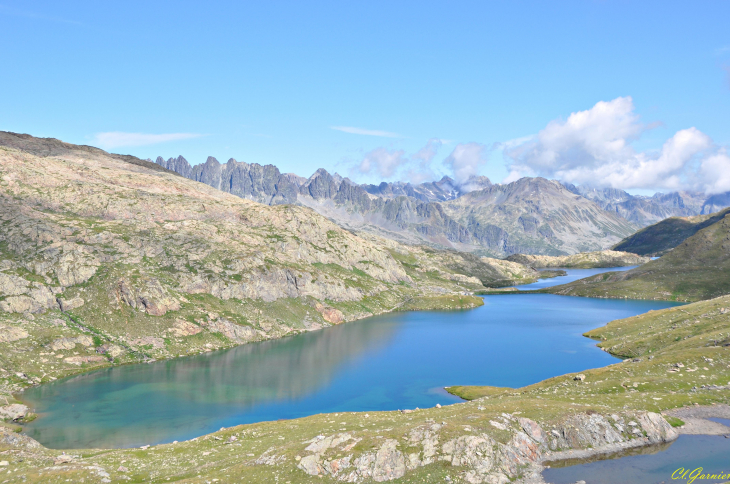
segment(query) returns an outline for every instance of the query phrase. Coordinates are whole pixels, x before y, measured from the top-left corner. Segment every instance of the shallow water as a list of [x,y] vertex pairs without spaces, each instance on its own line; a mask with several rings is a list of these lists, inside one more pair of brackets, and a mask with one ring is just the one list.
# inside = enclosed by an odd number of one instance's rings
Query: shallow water
[[[652,484],[677,482],[682,483],[690,482],[688,477],[695,469],[702,468],[699,472],[705,474],[730,474],[730,440],[720,436],[682,435],[674,443],[635,450],[640,454],[574,465],[567,467],[546,469],[542,474],[548,484],[572,484],[582,479],[589,484]],[[696,479],[695,483],[720,483],[730,481],[730,475],[722,479]],[[681,478],[685,470],[689,470],[684,479]]]
[[297,417],[326,412],[389,410],[430,406],[461,401],[442,390],[448,385],[486,385],[520,387],[557,375],[611,364],[617,360],[594,346],[595,342],[580,335],[612,320],[674,305],[666,302],[579,298],[542,294],[485,296],[485,306],[465,311],[397,313],[371,318],[282,339],[246,345],[224,351],[166,361],[104,369],[28,389],[22,397],[40,416],[26,427],[28,434],[50,448],[126,447],[183,440],[237,424]]

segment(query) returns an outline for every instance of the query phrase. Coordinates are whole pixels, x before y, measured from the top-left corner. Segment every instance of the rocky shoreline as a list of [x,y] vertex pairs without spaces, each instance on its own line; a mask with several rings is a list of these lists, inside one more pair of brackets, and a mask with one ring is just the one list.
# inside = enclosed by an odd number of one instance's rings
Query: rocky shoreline
[[598,458],[602,459],[611,458],[611,454],[619,454],[630,449],[653,446],[674,441],[681,435],[730,435],[730,427],[707,419],[710,418],[730,418],[730,406],[723,404],[704,406],[694,406],[675,409],[665,413],[665,415],[682,419],[684,424],[673,429],[662,438],[657,439],[656,434],[629,441],[606,444],[595,448],[555,452],[546,454],[539,463],[533,464],[522,478],[516,482],[523,484],[547,484],[542,475],[542,471],[555,462],[570,460],[579,460],[589,462]]

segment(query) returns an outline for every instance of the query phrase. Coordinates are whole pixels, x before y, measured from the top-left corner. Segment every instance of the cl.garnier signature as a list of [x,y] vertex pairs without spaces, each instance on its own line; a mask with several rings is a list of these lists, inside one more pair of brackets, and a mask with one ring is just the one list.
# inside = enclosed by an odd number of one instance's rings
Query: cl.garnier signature
[[721,480],[730,479],[730,473],[724,472],[713,474],[709,474],[703,473],[703,467],[698,467],[694,469],[686,469],[681,467],[674,471],[671,477],[674,480],[686,480],[687,484],[692,483],[696,480]]

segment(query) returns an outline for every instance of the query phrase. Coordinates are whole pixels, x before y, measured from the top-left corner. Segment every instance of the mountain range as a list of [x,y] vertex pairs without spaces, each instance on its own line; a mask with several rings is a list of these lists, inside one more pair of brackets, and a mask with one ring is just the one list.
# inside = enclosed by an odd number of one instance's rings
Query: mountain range
[[276,166],[241,162],[231,159],[225,165],[210,156],[205,163],[193,166],[183,157],[174,158],[156,158],[156,164],[181,175],[244,198],[269,205],[296,204],[308,206],[348,230],[371,232],[406,244],[421,244],[497,257],[518,253],[564,255],[609,248],[638,229],[670,216],[688,216],[715,211],[730,204],[730,194],[710,196],[689,192],[636,196],[617,189],[589,189],[551,180],[527,177],[508,184],[494,184],[486,177],[473,176],[461,184],[446,176],[438,181],[415,184],[400,182],[383,182],[378,185],[357,183],[321,168],[308,178],[280,171]]

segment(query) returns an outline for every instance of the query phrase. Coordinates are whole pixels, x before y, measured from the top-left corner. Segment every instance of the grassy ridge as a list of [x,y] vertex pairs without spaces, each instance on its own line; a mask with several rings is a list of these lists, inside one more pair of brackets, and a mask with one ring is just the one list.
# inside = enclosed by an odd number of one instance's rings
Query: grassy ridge
[[672,300],[679,301],[696,301],[709,299],[730,293],[730,216],[730,211],[725,211],[723,218],[704,228],[659,259],[650,262],[630,271],[601,274],[565,285],[549,288],[546,292],[557,294],[593,297],[601,297]]
[[653,256],[659,256],[676,247],[699,231],[711,225],[724,218],[730,211],[729,209],[712,214],[689,217],[671,217],[645,228],[626,238],[613,247],[613,250],[629,252],[640,255]]

